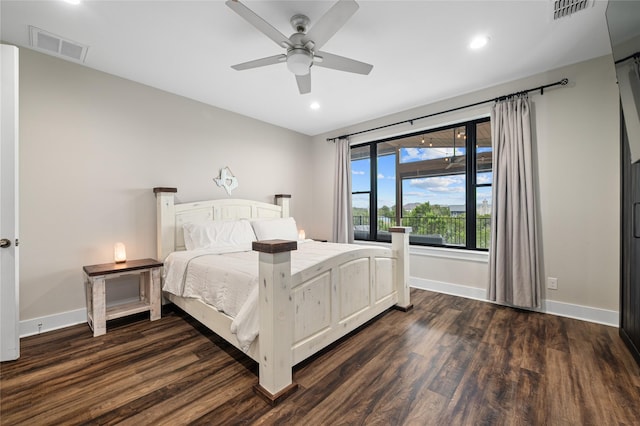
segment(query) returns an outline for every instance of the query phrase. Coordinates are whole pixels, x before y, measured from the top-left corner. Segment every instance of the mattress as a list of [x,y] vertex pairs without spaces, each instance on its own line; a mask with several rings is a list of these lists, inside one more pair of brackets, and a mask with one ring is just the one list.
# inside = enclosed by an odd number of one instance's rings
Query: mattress
[[[241,349],[246,352],[253,341],[257,337],[259,329],[258,300],[258,282],[259,254],[248,247],[235,247],[235,248],[182,251],[171,253],[165,261],[163,290],[181,297],[199,299],[232,318],[231,332],[236,335]],[[360,245],[327,243],[306,240],[298,242],[298,249],[291,252],[291,271],[292,275],[318,264],[336,255],[364,248]]]

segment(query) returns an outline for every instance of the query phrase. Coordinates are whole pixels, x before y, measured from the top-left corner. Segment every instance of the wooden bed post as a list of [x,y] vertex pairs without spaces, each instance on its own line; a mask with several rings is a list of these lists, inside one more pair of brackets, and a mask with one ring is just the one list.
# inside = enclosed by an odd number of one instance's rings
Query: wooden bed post
[[412,309],[414,305],[410,302],[409,273],[409,235],[412,230],[412,227],[391,227],[389,230],[392,236],[392,250],[396,259],[396,273],[395,280],[398,297],[398,302],[394,307],[405,312]]
[[290,217],[290,205],[291,195],[287,194],[276,194],[275,197],[275,204],[281,207],[282,209],[282,216],[283,218],[288,217]]
[[175,226],[174,201],[174,194],[177,193],[177,188],[156,187],[152,189],[156,196],[157,204],[157,255],[157,260],[162,261],[174,250],[175,244],[175,229],[171,229]]
[[253,241],[253,250],[259,251],[259,350],[259,384],[254,386],[254,391],[271,405],[275,405],[295,391],[299,385],[292,383],[292,352],[294,317],[294,305],[290,294],[291,280],[291,251],[297,249],[297,241],[275,240]]

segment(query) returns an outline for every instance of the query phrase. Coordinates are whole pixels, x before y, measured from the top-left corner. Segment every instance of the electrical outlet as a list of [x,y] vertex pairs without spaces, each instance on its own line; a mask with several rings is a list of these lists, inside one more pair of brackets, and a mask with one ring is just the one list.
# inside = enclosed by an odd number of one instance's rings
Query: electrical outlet
[[557,290],[558,288],[558,279],[554,277],[548,277],[547,280],[547,288],[550,289]]

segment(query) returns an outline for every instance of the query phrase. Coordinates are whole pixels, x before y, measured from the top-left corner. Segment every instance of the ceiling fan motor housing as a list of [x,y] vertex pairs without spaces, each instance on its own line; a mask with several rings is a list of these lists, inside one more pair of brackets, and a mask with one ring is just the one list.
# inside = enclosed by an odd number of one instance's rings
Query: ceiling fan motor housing
[[290,20],[290,22],[295,31],[299,33],[306,33],[310,23],[310,19],[306,15],[300,14],[295,14]]

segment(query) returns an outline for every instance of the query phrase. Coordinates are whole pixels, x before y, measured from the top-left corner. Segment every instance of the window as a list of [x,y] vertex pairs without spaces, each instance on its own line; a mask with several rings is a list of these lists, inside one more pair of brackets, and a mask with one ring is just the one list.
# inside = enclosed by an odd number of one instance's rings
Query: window
[[352,192],[352,211],[354,230],[354,235],[356,239],[371,239],[371,234],[369,229],[371,208],[371,180],[370,147],[366,146],[356,147],[351,149]]
[[397,225],[413,227],[410,237],[411,244],[430,245],[474,249],[488,249],[490,240],[492,181],[492,151],[490,121],[486,118],[400,137],[358,145],[351,148],[353,220],[355,240],[390,241],[389,227]]

